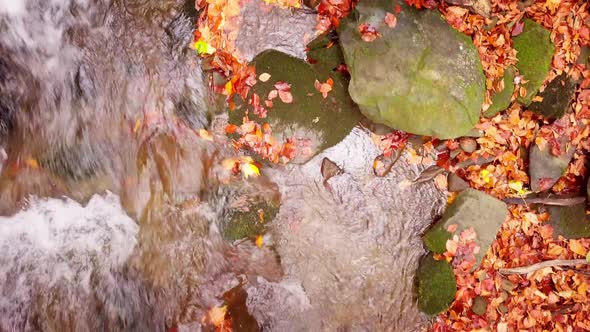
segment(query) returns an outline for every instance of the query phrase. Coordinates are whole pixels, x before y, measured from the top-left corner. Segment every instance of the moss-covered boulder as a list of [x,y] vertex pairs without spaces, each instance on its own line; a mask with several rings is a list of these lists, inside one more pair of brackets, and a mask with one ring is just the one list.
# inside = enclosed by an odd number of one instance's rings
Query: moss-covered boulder
[[480,263],[482,259],[495,237],[499,228],[504,221],[508,211],[505,203],[483,192],[472,189],[467,189],[460,192],[452,204],[448,206],[440,220],[428,231],[424,235],[423,240],[426,247],[430,250],[436,253],[444,253],[446,250],[446,243],[452,236],[472,227],[477,236],[476,243],[480,246],[480,250],[475,254],[476,266]]
[[[470,39],[452,28],[437,11],[416,9],[407,5],[402,0],[367,0],[359,3],[352,14],[340,24],[339,34],[341,45],[351,78],[349,89],[351,97],[360,107],[363,114],[373,121],[415,134],[434,136],[441,138],[452,138],[466,135],[479,119],[485,91],[483,71],[477,51]],[[375,28],[380,35],[374,41],[368,42],[363,39],[358,27],[365,24]],[[400,6],[401,10],[396,16],[398,23],[391,29],[384,21],[386,13],[395,13],[395,6]]]
[[433,258],[432,253],[421,259],[416,275],[417,281],[418,305],[421,311],[429,315],[435,315],[448,309],[454,299],[457,287],[454,273],[450,264],[443,260],[438,261]]
[[538,92],[549,72],[555,48],[550,39],[550,31],[546,30],[543,26],[530,19],[524,19],[524,25],[523,32],[517,36],[513,38],[513,46],[517,53],[517,57],[518,61],[516,65],[519,72],[527,82],[523,85],[526,89],[526,93],[524,97],[518,97],[518,101],[527,106],[532,102],[532,99]]
[[586,203],[569,206],[551,206],[547,208],[550,214],[550,223],[554,230],[553,234],[555,238],[562,236],[568,239],[586,238],[590,238],[590,219],[586,213]]
[[565,73],[564,73],[554,79],[548,84],[543,92],[539,93],[539,97],[543,99],[540,101],[535,101],[530,104],[528,108],[529,109],[550,119],[554,119],[563,117],[567,111],[572,101],[577,85],[576,81],[572,79]]
[[[302,60],[278,51],[272,50],[265,51],[255,57],[251,64],[256,68],[257,75],[267,74],[271,76],[266,82],[260,81],[251,89],[249,97],[254,93],[259,96],[263,107],[268,108],[267,117],[259,118],[250,112],[250,118],[270,124],[274,138],[282,142],[288,138],[297,138],[299,142],[305,142],[305,148],[298,149],[298,154],[291,162],[301,163],[306,161],[323,150],[336,144],[346,137],[361,118],[358,107],[351,99],[348,94],[348,80],[342,73],[332,70],[331,66],[338,61],[334,59],[342,56],[337,45],[325,50],[320,46],[316,45],[316,55],[321,54],[321,60],[315,66]],[[265,106],[264,102],[272,91],[276,90],[275,83],[284,82],[290,84],[290,92],[292,96],[292,102],[286,103],[279,98],[272,99],[272,107]],[[241,124],[247,106],[242,101],[242,108],[230,112],[230,123]],[[315,82],[326,83],[330,78],[333,82],[332,90],[328,92],[326,98],[316,89]]]
[[568,145],[569,141],[567,137],[560,137],[558,140],[560,147],[561,155],[557,156],[552,153],[550,147],[545,147],[542,151],[538,145],[534,145],[530,148],[529,157],[529,175],[531,183],[531,189],[535,192],[545,191],[551,188],[565,172],[575,153],[575,148]]
[[484,112],[484,116],[488,117],[492,117],[509,107],[511,103],[511,98],[513,94],[515,88],[514,83],[515,73],[516,71],[514,67],[510,67],[505,70],[504,75],[502,79],[504,88],[500,91],[497,92],[492,95],[492,105]]
[[249,207],[247,211],[235,211],[230,214],[229,218],[222,226],[222,233],[225,239],[231,242],[242,239],[253,239],[266,232],[266,227],[273,221],[278,211],[278,207],[272,204],[264,203],[258,203]]

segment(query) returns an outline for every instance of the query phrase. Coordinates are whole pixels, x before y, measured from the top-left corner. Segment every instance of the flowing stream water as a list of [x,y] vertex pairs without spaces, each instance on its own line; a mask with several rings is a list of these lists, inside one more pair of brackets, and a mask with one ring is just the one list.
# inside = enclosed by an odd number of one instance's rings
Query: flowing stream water
[[[191,1],[107,0],[0,0],[0,163],[0,331],[120,331],[211,330],[201,322],[209,308],[229,302],[235,331],[415,331],[427,325],[427,319],[418,312],[413,295],[413,280],[418,258],[424,253],[420,236],[445,204],[444,196],[429,183],[403,187],[422,170],[402,157],[386,177],[375,177],[370,163],[380,154],[365,129],[357,127],[345,140],[302,165],[268,168],[256,179],[229,182],[220,161],[235,156],[227,140],[213,129],[219,114],[196,55],[188,47],[193,37],[195,13]],[[248,6],[238,46],[252,50],[276,47],[300,56],[302,51],[286,41],[299,24],[313,30],[313,16],[309,12],[272,9],[258,15]],[[230,207],[244,198],[261,197],[280,201],[280,210],[270,225],[262,249],[249,240],[229,242],[222,235]],[[322,184],[321,161],[326,156],[345,171]],[[214,143],[199,137],[194,131],[207,127],[215,136]]]

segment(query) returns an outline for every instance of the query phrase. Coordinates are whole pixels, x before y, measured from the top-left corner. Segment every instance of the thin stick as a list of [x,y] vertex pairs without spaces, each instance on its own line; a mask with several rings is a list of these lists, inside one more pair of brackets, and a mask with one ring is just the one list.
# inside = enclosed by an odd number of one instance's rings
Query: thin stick
[[590,264],[587,260],[583,259],[565,260],[555,259],[557,260],[551,260],[538,263],[523,267],[513,268],[505,268],[499,269],[499,272],[503,274],[527,274],[547,267],[564,266],[569,266],[586,265]]

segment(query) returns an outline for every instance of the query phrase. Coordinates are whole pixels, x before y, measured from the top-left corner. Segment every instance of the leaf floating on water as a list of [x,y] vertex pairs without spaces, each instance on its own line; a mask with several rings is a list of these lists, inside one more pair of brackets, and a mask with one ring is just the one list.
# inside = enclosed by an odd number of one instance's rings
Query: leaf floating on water
[[258,235],[256,238],[255,243],[258,248],[261,248],[263,246],[264,242],[263,236],[262,235]]
[[395,27],[397,24],[397,19],[395,15],[391,13],[387,12],[385,16],[384,21],[388,26],[390,28],[395,28]]
[[209,310],[204,320],[209,323],[217,327],[221,326],[224,322],[227,311],[227,306],[223,305],[225,306],[219,307],[214,307]]
[[329,179],[335,176],[343,174],[344,172],[338,165],[326,157],[324,158],[323,158],[320,171],[324,180],[324,182],[328,181]]
[[412,181],[414,185],[415,184],[420,183],[427,182],[433,179],[438,175],[441,174],[446,171],[444,168],[439,167],[435,165],[432,165],[422,172],[416,179]]
[[245,178],[250,178],[248,177],[253,176],[255,177],[260,175],[260,172],[257,166],[251,163],[247,163],[243,165],[242,166],[242,172]]

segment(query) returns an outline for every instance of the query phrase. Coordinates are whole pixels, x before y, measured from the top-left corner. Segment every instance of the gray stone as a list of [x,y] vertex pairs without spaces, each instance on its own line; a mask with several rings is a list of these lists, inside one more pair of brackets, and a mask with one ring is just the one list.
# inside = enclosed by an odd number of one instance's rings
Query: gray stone
[[572,99],[576,90],[577,83],[565,73],[563,73],[550,82],[546,87],[544,91],[538,95],[543,98],[542,101],[533,102],[529,105],[529,109],[550,119],[554,119],[563,117],[567,111],[572,101]]
[[590,219],[586,213],[586,204],[584,203],[571,206],[553,206],[547,207],[551,217],[549,222],[552,226],[554,231],[553,234],[554,237],[562,236],[568,239],[586,238],[590,237]]
[[[450,27],[437,11],[424,10],[420,11],[400,1],[371,0],[362,2],[355,8],[356,12],[341,22],[339,33],[344,56],[351,76],[349,91],[352,98],[360,107],[363,114],[373,121],[415,134],[434,136],[441,138],[452,138],[466,135],[478,120],[485,92],[483,71],[476,49],[469,38]],[[366,23],[375,28],[381,35],[371,42],[363,41],[358,30],[359,25]],[[395,28],[389,28],[384,22],[385,12],[393,12],[396,5],[401,7]]]
[[532,146],[529,155],[529,173],[531,184],[531,189],[535,192],[544,191],[550,189],[564,173],[573,157],[575,150],[572,146],[568,147],[569,140],[565,137],[560,137],[559,141],[562,154],[559,156],[554,156],[548,146],[542,150],[536,145]]
[[[480,262],[494,239],[499,228],[504,221],[508,211],[505,203],[483,192],[472,189],[466,189],[460,193],[452,204],[448,206],[441,219],[424,235],[423,239],[427,248],[436,253],[444,253],[446,250],[446,241],[451,238],[454,234],[460,234],[463,230],[473,227],[477,235],[477,243],[480,247],[479,251],[476,255],[476,267]],[[447,228],[451,225],[459,225],[454,232],[449,232]]]

